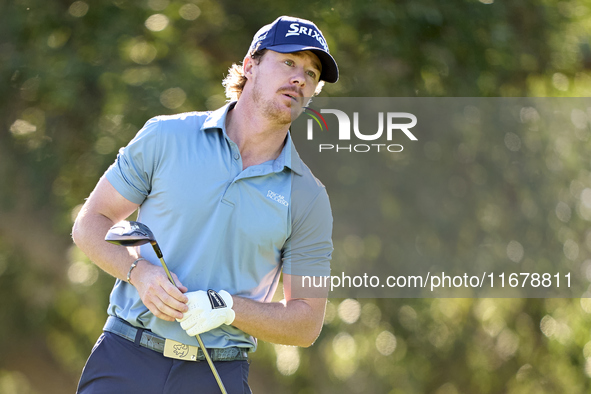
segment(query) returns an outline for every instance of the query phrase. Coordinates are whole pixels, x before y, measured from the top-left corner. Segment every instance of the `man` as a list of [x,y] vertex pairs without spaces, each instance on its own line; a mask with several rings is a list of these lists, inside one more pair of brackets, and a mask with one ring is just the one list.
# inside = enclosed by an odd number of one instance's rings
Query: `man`
[[[109,316],[103,333],[94,348],[82,374],[78,389],[80,393],[149,393],[220,392],[207,363],[183,360],[185,349],[198,346],[194,335],[200,333],[228,392],[249,392],[247,354],[256,348],[256,338],[274,343],[308,347],[315,341],[322,327],[326,297],[294,295],[292,285],[300,275],[327,276],[330,272],[332,218],[327,193],[296,154],[288,130],[293,117],[300,114],[307,98],[319,91],[322,81],[337,82],[338,68],[319,29],[310,21],[288,17],[281,17],[258,31],[241,66],[234,65],[224,83],[227,95],[235,101],[212,113],[189,113],[151,118],[128,146],[121,149],[116,161],[100,180],[81,210],[73,229],[73,240],[97,265],[117,279],[110,297]],[[149,245],[134,249],[111,245],[103,241],[107,230],[139,208],[138,220],[151,228],[164,252],[178,289],[170,282]],[[278,281],[283,270],[284,300],[271,303]],[[167,357],[163,353],[162,342],[176,343]]]

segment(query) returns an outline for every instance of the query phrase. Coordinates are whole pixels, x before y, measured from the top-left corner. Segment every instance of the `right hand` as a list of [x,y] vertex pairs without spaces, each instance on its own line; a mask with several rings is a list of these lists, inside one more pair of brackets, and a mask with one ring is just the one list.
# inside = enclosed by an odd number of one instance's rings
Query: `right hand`
[[158,318],[168,321],[174,321],[183,317],[183,313],[188,311],[187,304],[188,300],[187,296],[183,294],[189,290],[182,285],[176,274],[170,272],[179,288],[170,282],[163,268],[150,263],[149,261],[141,260],[134,269],[131,274],[131,281],[137,290],[142,301],[147,308]]

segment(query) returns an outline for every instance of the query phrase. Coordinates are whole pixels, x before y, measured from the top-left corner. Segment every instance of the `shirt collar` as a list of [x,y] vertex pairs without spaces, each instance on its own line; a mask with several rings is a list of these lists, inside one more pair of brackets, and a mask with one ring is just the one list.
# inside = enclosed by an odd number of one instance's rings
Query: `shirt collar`
[[210,113],[209,115],[203,124],[201,128],[202,130],[213,129],[221,129],[226,135],[225,122],[228,111],[234,107],[236,103],[236,101],[229,103],[222,107]]
[[275,159],[274,164],[275,172],[277,169],[281,170],[285,167],[287,167],[295,173],[301,176],[303,173],[303,164],[299,155],[293,143],[290,132],[288,132],[285,144],[279,156]]
[[[298,175],[303,175],[303,164],[299,155],[293,143],[290,132],[288,133],[285,144],[279,156],[273,162],[274,171],[282,171],[284,167],[287,167]],[[222,107],[210,113],[200,129],[204,130],[219,129],[227,136],[225,126],[225,122],[228,111],[235,106],[236,102],[235,101],[229,103]]]

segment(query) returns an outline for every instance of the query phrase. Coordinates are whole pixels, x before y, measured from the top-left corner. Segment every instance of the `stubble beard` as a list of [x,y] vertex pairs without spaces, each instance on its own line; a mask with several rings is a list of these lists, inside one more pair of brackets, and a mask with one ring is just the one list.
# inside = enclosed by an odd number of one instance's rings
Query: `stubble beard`
[[266,118],[274,122],[279,126],[285,126],[290,124],[299,114],[295,114],[295,109],[288,110],[279,103],[271,99],[265,99],[259,85],[255,84],[252,95],[253,101],[256,106]]

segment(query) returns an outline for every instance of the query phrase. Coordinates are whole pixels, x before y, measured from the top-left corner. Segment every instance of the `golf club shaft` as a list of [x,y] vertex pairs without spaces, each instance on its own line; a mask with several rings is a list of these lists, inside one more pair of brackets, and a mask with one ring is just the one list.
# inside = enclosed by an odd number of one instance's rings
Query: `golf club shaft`
[[[217,382],[222,394],[227,394],[225,387],[219,375],[215,366],[212,361],[206,348],[199,334],[195,335],[195,336],[204,355]],[[162,266],[164,269],[170,282],[178,288],[164,260],[158,244],[154,242],[155,243],[151,243],[155,251],[158,256]]]
[[176,286],[178,289],[178,287],[172,276],[165,263],[163,258],[161,257],[159,257],[159,259],[161,263],[170,282]]

